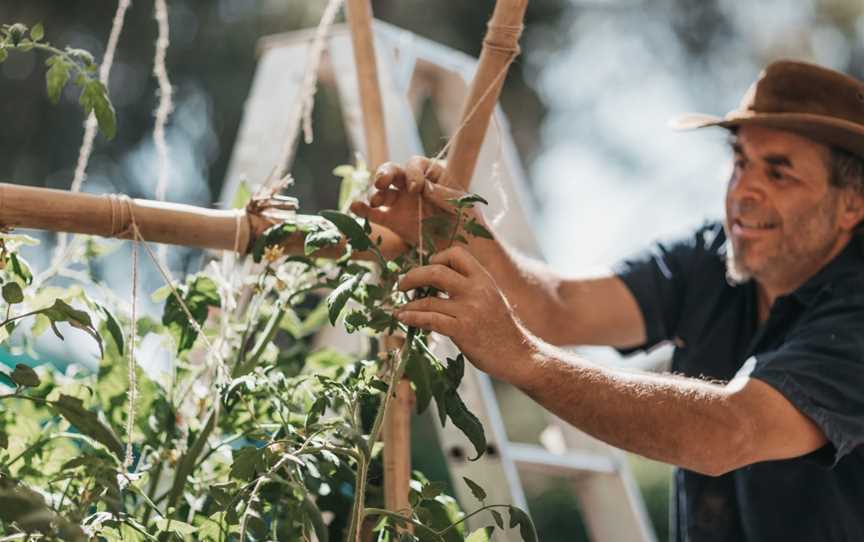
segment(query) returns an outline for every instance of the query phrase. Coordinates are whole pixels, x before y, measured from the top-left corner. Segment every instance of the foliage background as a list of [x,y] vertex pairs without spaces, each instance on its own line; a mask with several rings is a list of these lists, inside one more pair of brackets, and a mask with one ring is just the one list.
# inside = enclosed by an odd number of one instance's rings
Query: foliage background
[[[531,179],[533,216],[550,262],[580,274],[605,265],[659,236],[674,234],[721,213],[725,157],[720,134],[679,135],[664,130],[667,118],[687,109],[721,114],[732,107],[764,63],[783,56],[813,60],[864,78],[864,5],[858,0],[703,0],[531,0],[522,57],[508,78],[502,100]],[[255,43],[259,36],[316,25],[323,5],[322,0],[174,0],[170,2],[172,41],[167,60],[178,106],[168,129],[174,169],[168,199],[204,205],[215,204],[255,68]],[[0,180],[65,189],[69,187],[81,137],[81,118],[75,95],[68,92],[57,107],[50,106],[44,89],[43,70],[33,54],[13,56],[0,67]],[[110,143],[99,137],[85,190],[96,192],[121,192],[140,197],[153,197],[155,165],[151,136],[156,84],[150,73],[156,29],[148,0],[137,0],[130,9],[110,85],[119,120],[119,135]],[[477,54],[492,0],[377,0],[372,3],[377,17],[471,54]],[[108,0],[7,0],[0,4],[0,22],[43,22],[51,42],[87,48],[100,57],[116,3]],[[294,190],[308,213],[334,205],[338,183],[329,173],[334,165],[351,160],[332,93],[322,92],[317,102],[315,144],[302,147],[293,171],[298,182]],[[543,540],[572,540],[580,530],[575,501],[564,482],[527,479],[534,515]],[[668,468],[641,460],[633,461],[660,539],[667,538]],[[535,442],[542,427],[540,413],[522,396],[500,385],[511,439]],[[102,261],[94,272],[117,292],[129,292],[128,246]],[[170,261],[176,273],[199,270],[201,259],[197,251],[174,249]],[[57,360],[87,359],[73,340],[69,345],[48,343],[43,346]],[[435,449],[430,425],[417,419],[415,449]],[[157,274],[144,263],[143,291],[152,291],[161,284]],[[427,150],[434,152],[440,144],[431,119],[425,118]],[[440,457],[416,457],[429,470],[442,468]],[[45,265],[48,251],[27,255],[37,268]],[[606,352],[592,352],[601,359],[614,359]],[[43,247],[50,248],[52,237],[43,235]]]

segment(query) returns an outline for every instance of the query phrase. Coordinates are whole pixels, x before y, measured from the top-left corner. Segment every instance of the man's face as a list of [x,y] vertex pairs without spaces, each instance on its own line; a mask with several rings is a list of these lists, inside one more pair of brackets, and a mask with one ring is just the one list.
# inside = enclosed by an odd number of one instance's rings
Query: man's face
[[727,187],[725,229],[731,244],[727,265],[730,278],[737,281],[753,278],[765,284],[798,285],[826,263],[833,254],[842,233],[838,225],[838,215],[841,203],[840,190],[829,185],[828,150],[826,146],[792,133],[754,126],[742,126],[731,142],[734,158],[734,168]]

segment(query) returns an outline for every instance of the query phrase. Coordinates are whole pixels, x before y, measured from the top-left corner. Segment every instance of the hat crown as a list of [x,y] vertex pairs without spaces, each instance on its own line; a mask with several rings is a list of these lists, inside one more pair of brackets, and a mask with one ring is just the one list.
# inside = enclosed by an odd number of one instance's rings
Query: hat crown
[[786,113],[809,114],[835,118],[864,126],[864,83],[838,72],[808,63],[792,61],[779,61],[768,65],[744,97],[738,110],[756,113]]

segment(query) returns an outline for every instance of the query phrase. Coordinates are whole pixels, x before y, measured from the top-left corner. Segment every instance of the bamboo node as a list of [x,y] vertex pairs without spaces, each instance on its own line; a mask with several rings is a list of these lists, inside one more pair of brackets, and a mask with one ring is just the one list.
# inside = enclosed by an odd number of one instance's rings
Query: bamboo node
[[524,29],[524,25],[501,25],[489,23],[487,26],[487,33],[483,41],[484,47],[492,51],[498,52],[508,56],[515,57],[521,53],[521,49],[519,45],[519,40]]

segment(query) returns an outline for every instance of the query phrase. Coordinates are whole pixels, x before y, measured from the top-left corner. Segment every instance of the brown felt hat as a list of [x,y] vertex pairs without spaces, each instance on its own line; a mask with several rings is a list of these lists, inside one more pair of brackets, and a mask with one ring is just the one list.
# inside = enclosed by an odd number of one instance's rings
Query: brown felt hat
[[775,62],[767,66],[747,92],[738,108],[730,112],[723,118],[700,114],[688,114],[671,122],[673,128],[686,130],[714,126],[729,128],[747,125],[759,125],[793,132],[824,144],[841,148],[864,158],[864,83],[842,73],[809,63],[785,60]]

